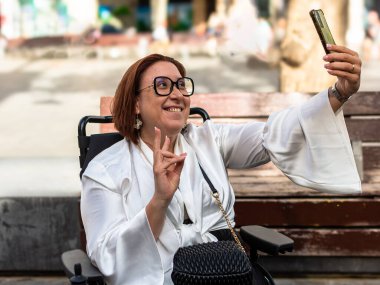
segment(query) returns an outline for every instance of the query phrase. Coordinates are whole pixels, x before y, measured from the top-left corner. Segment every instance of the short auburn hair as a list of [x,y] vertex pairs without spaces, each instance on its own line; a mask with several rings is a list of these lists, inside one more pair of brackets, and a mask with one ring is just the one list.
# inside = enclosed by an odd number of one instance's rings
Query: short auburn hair
[[186,71],[183,65],[178,61],[170,57],[159,54],[152,54],[140,59],[130,66],[123,76],[117,87],[113,100],[111,110],[115,127],[125,138],[136,144],[138,143],[139,135],[138,130],[134,128],[136,117],[135,108],[139,94],[138,90],[140,89],[140,81],[142,76],[146,69],[155,63],[161,61],[170,62],[175,65],[182,76],[186,76]]

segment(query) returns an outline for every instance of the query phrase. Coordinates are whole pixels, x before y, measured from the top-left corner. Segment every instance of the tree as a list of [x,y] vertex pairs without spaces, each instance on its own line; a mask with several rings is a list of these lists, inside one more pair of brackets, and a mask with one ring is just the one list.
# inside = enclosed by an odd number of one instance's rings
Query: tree
[[328,74],[324,67],[325,62],[322,59],[324,51],[309,14],[310,9],[321,9],[323,10],[331,31],[337,44],[344,45],[347,17],[347,0],[334,1],[328,0],[308,1],[310,0],[290,0],[288,10],[286,34],[281,46],[280,75],[280,88],[281,92],[318,92],[329,86],[335,82],[336,78]]

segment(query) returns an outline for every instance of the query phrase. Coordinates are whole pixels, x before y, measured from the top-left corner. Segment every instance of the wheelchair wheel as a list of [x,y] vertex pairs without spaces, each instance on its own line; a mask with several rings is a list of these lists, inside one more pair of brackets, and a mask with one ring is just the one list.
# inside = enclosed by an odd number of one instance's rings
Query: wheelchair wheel
[[269,272],[264,269],[260,264],[256,263],[252,263],[253,272],[253,276],[252,285],[275,285],[275,284],[272,277]]

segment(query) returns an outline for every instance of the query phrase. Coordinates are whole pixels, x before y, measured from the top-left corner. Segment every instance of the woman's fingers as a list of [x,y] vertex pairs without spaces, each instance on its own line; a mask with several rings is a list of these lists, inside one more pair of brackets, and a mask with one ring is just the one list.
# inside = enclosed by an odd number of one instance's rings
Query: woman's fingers
[[344,46],[328,44],[327,46],[326,46],[328,50],[337,52],[338,53],[345,53],[349,54],[353,56],[357,56],[358,55],[357,52],[354,51]]
[[164,143],[161,150],[161,131],[159,128],[155,127],[155,133],[153,145],[153,151],[156,152],[160,150],[164,151],[168,151],[169,149],[170,144],[170,140],[166,135],[165,138]]
[[334,63],[329,63],[325,65],[326,70],[327,69],[328,73],[334,76],[340,77],[354,83],[360,79],[361,70],[361,66],[356,66],[353,64],[342,62],[332,62]]
[[327,70],[337,70],[346,71],[347,73],[354,74],[360,74],[361,72],[361,67],[362,66],[353,64],[346,62],[332,62],[324,65]]
[[331,75],[343,78],[353,83],[355,83],[358,79],[358,75],[347,72],[340,70],[327,70],[330,75],[331,73]]
[[176,167],[173,169],[178,169],[175,164],[182,164],[186,157],[186,155],[176,155],[169,151],[170,140],[167,136],[162,147],[160,147],[161,141],[161,130],[155,126],[155,134],[153,146],[154,162],[154,170],[157,174],[165,172],[169,169],[168,168],[174,165]]
[[359,57],[358,53],[343,46],[334,45],[330,45],[329,44],[328,49],[335,52],[328,54],[323,57],[324,60],[330,62],[345,62],[353,64],[361,67],[361,61]]
[[358,74],[360,78],[362,63],[358,53],[347,48],[343,46],[333,45],[328,45],[328,49],[335,52],[326,55],[322,58],[327,62],[324,66],[328,71],[331,75],[341,76],[347,79],[357,79]]
[[343,46],[333,45],[327,45],[328,50],[333,51],[333,52],[324,56],[323,59],[327,62],[324,67],[325,67],[330,75],[336,76],[338,80],[339,90],[342,95],[347,97],[355,93],[359,90],[360,84],[361,69],[362,63],[358,53],[348,48]]
[[323,57],[324,61],[332,63],[335,62],[344,62],[357,65],[357,66],[361,66],[361,62],[359,58],[356,56],[351,55],[346,53],[332,53],[327,55],[326,55]]
[[181,173],[184,165],[185,159],[187,155],[187,153],[183,153],[179,156],[183,157],[183,160],[178,162],[178,163],[175,164],[175,167],[173,171],[175,173],[176,173],[179,177]]
[[169,151],[164,151],[162,150],[161,152],[164,158],[171,158],[176,156],[175,154]]
[[166,136],[165,135],[165,139],[162,149],[162,151],[168,151],[169,149],[170,143],[170,139]]
[[174,166],[178,163],[184,162],[185,158],[186,160],[186,155],[181,155],[179,156],[175,155],[174,157],[166,159],[165,160],[162,164],[162,168],[166,170],[172,166],[174,165]]
[[170,143],[170,139],[166,136],[165,135],[165,140],[161,150],[161,131],[159,128],[155,127],[155,133],[153,145],[153,149],[154,159],[158,161],[162,160],[164,154],[164,152],[166,156],[170,156],[168,149],[169,149]]

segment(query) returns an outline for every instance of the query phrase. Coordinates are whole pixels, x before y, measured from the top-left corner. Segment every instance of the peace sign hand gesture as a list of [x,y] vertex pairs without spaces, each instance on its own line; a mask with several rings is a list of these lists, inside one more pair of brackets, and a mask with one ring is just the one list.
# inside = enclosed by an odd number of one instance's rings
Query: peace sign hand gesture
[[181,155],[176,155],[169,151],[170,140],[167,136],[161,149],[160,147],[161,137],[161,130],[155,127],[155,135],[153,147],[153,168],[155,184],[155,198],[163,202],[168,206],[174,194],[178,187],[180,179],[181,172],[183,168],[186,157],[186,153],[182,153]]

